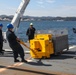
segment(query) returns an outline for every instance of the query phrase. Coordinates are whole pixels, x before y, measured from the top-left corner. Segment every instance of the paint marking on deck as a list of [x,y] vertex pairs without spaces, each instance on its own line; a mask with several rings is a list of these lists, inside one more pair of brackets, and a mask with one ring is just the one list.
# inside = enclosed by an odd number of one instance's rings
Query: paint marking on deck
[[[24,63],[21,62],[17,62],[19,63],[16,63],[12,65],[7,66],[4,68],[0,68],[0,73],[6,71],[7,69],[12,67],[12,68],[20,66]],[[28,60],[26,61],[31,62],[33,60]]]
[[7,70],[7,69],[13,67],[11,68],[20,66],[24,63],[19,62],[21,63],[16,63],[12,65],[8,66],[4,67],[6,68],[1,68],[0,71],[0,73]]
[[[7,70],[8,68],[21,66],[23,63],[21,62],[17,63],[15,63],[15,64],[7,66],[4,68],[0,68],[0,73]],[[69,49],[72,49],[76,47],[76,45],[72,46],[70,46]],[[4,49],[7,51],[13,51],[10,49]],[[28,60],[26,61],[31,62],[33,60]],[[27,50],[26,52],[28,52]]]

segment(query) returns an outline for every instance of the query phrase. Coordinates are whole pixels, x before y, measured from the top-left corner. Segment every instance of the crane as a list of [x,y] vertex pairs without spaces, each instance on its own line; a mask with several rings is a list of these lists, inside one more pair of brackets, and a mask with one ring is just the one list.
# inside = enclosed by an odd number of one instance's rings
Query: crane
[[13,31],[14,29],[14,32],[19,25],[21,19],[27,6],[29,4],[30,0],[22,0],[22,1],[19,6],[11,22],[11,23],[14,27]]

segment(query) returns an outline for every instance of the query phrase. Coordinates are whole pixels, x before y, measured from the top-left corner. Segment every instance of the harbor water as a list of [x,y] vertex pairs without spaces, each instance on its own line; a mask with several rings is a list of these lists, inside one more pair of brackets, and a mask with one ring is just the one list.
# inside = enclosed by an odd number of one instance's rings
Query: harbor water
[[[17,30],[16,35],[24,41],[27,41],[26,31],[29,26],[30,23],[32,22],[33,23],[35,28],[37,29],[35,30],[47,30],[50,29],[48,30],[55,29],[67,29],[68,31],[68,39],[69,45],[76,45],[76,34],[74,33],[73,32],[72,28],[75,27],[76,29],[76,21],[29,21],[25,22],[27,21],[24,21],[20,22],[19,28]],[[2,22],[3,26],[3,31],[5,32],[7,28],[7,24],[11,22],[9,21],[0,21],[1,24]]]

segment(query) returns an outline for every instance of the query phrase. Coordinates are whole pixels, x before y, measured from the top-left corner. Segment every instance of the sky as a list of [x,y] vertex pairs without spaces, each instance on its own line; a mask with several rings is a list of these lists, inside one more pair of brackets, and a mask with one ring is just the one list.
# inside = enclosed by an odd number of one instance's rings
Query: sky
[[[76,0],[30,0],[30,1],[25,11],[24,15],[27,16],[39,16],[39,17],[43,16],[47,16],[58,17],[58,16],[65,17],[76,17]],[[22,0],[0,0],[0,15],[14,15]]]

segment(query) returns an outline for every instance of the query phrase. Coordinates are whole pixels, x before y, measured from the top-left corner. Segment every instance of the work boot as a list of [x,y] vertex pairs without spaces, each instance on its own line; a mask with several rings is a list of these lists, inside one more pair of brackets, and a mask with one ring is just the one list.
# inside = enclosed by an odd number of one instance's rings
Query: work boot
[[27,61],[25,60],[21,60],[21,62],[26,62],[27,64]]
[[17,59],[15,60],[13,61],[15,62],[21,62]]

